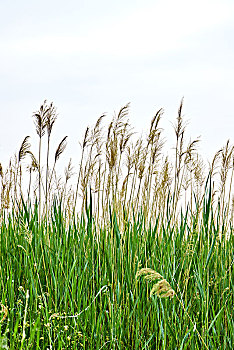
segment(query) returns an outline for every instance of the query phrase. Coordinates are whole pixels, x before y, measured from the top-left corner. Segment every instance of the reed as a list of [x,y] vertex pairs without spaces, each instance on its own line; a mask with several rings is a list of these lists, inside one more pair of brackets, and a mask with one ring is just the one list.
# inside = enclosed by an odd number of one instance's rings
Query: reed
[[[54,162],[50,163],[52,127],[57,117],[57,112],[54,106],[45,102],[35,114],[39,153],[37,160],[33,152],[33,138],[25,137],[16,157],[12,158],[7,167],[0,166],[0,246],[0,347],[4,349],[192,349],[233,349],[233,221],[234,206],[233,195],[233,148],[229,141],[215,153],[213,160],[206,166],[198,150],[198,138],[188,143],[182,113],[183,99],[179,108],[175,129],[175,149],[174,160],[165,154],[166,143],[159,123],[164,114],[161,108],[153,118],[146,136],[137,137],[129,122],[130,104],[125,105],[105,128],[103,114],[93,126],[86,129],[81,147],[81,160],[78,167],[76,183],[72,183],[74,167],[70,158],[62,178],[57,172],[56,164],[66,147],[67,136],[63,138],[55,151]],[[47,127],[46,154],[42,152],[44,134]]]

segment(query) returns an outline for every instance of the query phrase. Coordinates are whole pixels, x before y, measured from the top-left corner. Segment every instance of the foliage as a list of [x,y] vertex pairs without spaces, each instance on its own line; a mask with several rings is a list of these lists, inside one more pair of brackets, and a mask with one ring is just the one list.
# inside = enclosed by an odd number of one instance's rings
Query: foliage
[[[129,104],[122,108],[109,125],[105,139],[101,125],[103,117],[99,118],[94,128],[87,128],[82,145],[82,154],[76,183],[69,187],[68,183],[74,174],[71,160],[66,168],[64,182],[59,181],[56,170],[56,164],[66,145],[66,137],[59,143],[51,169],[49,165],[50,140],[52,127],[57,117],[56,110],[45,102],[34,115],[39,142],[39,156],[37,160],[30,147],[28,135],[23,142],[18,155],[4,171],[0,166],[1,186],[0,243],[1,247],[0,264],[0,348],[7,349],[216,349],[233,349],[233,203],[232,199],[233,149],[229,143],[217,152],[206,175],[201,158],[196,151],[197,139],[184,146],[185,125],[182,118],[182,102],[179,108],[175,129],[176,141],[174,165],[163,154],[164,143],[159,125],[163,110],[159,110],[152,120],[146,140],[140,138],[131,144],[133,133],[128,120]],[[29,156],[31,161],[26,192],[22,182],[25,177],[22,160]],[[41,146],[46,130],[48,134],[45,172],[43,173]]]

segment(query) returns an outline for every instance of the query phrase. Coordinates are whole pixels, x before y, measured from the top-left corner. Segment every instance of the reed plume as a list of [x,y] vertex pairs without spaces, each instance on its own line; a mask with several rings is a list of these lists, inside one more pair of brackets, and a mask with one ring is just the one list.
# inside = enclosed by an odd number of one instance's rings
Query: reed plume
[[155,293],[158,297],[165,298],[169,297],[172,298],[175,294],[175,292],[170,285],[167,280],[162,277],[159,273],[154,270],[150,268],[143,268],[137,272],[136,277],[137,278],[141,276],[143,276],[146,281],[151,282],[156,280],[160,280],[155,284],[153,286],[150,292],[150,296],[153,296]]
[[31,136],[26,136],[23,141],[20,148],[18,155],[18,162],[22,162],[20,161],[23,160],[26,156],[28,152],[29,151],[31,146],[29,142],[28,141],[30,137]]
[[52,130],[52,129],[57,118],[57,111],[55,107],[54,108],[53,103],[52,103],[48,106],[47,104],[46,109],[46,119],[47,139],[47,151],[46,170],[46,178],[45,193],[45,197],[46,212],[47,214],[47,209],[48,191],[48,185],[49,167],[49,163],[50,145],[50,141]]
[[41,154],[42,138],[45,134],[45,130],[47,125],[47,117],[48,109],[47,103],[46,99],[42,105],[41,105],[40,109],[33,114],[34,121],[36,129],[36,132],[39,138],[38,160],[38,166],[39,178],[38,176],[39,181],[38,185],[39,193],[39,218],[41,215]]
[[67,137],[69,136],[65,136],[61,141],[58,146],[55,152],[54,161],[54,162],[51,174],[50,173],[50,178],[48,184],[48,193],[50,193],[50,191],[52,183],[53,175],[54,177],[54,174],[56,179],[55,168],[56,164],[61,155],[64,151],[66,147],[67,143]]

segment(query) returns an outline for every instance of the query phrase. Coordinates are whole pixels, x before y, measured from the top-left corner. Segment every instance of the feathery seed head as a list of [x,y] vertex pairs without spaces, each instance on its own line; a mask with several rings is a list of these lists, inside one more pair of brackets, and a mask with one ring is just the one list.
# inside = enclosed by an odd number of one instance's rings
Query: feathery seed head
[[42,135],[43,137],[45,133],[45,129],[47,125],[47,116],[49,109],[49,108],[47,105],[47,101],[45,100],[43,104],[38,111],[33,114],[33,117],[35,120],[36,131],[39,137],[42,138]]
[[53,104],[52,102],[48,108],[46,108],[46,125],[47,129],[48,137],[50,137],[52,130],[52,128],[57,118],[57,111],[55,107],[54,108]]
[[156,280],[161,280],[154,284],[150,292],[150,296],[154,295],[155,294],[159,297],[165,298],[168,297],[173,297],[175,294],[175,292],[167,281],[166,279],[165,279],[158,273],[154,270],[150,268],[143,268],[137,272],[136,277],[136,278],[140,276],[144,276],[144,279],[150,282]]
[[149,280],[162,279],[163,277],[158,273],[154,270],[150,268],[143,268],[137,272],[136,277],[137,278],[144,275],[145,279]]
[[28,140],[30,137],[31,136],[26,136],[23,141],[20,148],[18,156],[18,162],[19,162],[23,159],[24,159],[27,153],[29,153],[30,146],[30,142],[29,144]]
[[66,147],[67,143],[66,144],[66,140],[68,136],[65,136],[59,144],[55,153],[55,162],[56,162],[64,151]]

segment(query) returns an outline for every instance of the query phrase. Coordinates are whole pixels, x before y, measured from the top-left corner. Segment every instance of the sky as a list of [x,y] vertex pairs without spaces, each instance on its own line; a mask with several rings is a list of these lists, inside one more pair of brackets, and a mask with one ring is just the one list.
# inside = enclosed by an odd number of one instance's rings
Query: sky
[[120,0],[116,1],[104,0],[39,0],[16,0],[8,1],[0,0],[0,163],[6,164],[19,148],[25,136],[30,134],[35,151],[37,137],[31,114],[38,109],[45,99],[56,106],[59,115],[53,130],[54,144],[58,143],[64,136],[68,134],[68,145],[63,159],[72,158],[75,164],[79,162],[80,149],[78,142],[81,141],[87,126],[92,126],[103,113],[107,113],[106,124],[110,121],[114,113],[130,101],[130,122],[137,132],[147,133],[152,118],[161,106],[165,110],[161,125],[163,127],[168,149],[172,149],[175,142],[173,128],[181,98],[184,97],[184,118],[188,121],[187,132],[188,140],[201,136],[199,151],[205,159],[209,159],[229,140],[233,143],[234,116],[234,0]]

